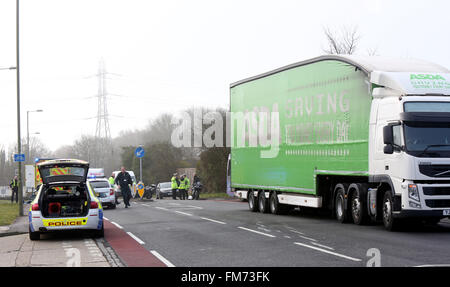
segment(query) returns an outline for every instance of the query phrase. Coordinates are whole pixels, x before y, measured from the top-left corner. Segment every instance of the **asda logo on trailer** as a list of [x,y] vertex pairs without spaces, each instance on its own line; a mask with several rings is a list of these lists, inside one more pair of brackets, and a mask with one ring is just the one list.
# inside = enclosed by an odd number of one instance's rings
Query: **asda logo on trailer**
[[411,74],[410,77],[411,80],[441,80],[445,81],[446,79],[440,75],[426,74]]

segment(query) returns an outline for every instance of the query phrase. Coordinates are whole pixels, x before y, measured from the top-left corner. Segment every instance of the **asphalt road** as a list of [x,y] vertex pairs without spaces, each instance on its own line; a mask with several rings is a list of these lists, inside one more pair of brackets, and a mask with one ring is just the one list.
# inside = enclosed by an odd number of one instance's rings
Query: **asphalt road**
[[436,226],[425,226],[409,228],[401,232],[387,232],[382,225],[357,226],[352,224],[341,224],[327,215],[308,212],[294,211],[287,215],[276,215],[249,212],[247,202],[203,200],[198,201],[165,199],[147,202],[138,201],[133,203],[131,208],[125,209],[121,203],[115,210],[105,210],[105,216],[114,226],[119,227],[150,252],[154,253],[169,266],[190,267],[206,267],[219,266],[234,267],[243,266],[250,267],[337,266],[403,266],[450,265],[450,221],[444,220]]

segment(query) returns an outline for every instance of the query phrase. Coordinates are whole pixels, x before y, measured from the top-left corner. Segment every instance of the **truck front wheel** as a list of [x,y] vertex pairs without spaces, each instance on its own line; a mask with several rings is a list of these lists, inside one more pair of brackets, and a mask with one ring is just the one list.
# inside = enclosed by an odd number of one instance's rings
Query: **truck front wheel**
[[367,196],[363,196],[364,190],[363,191],[364,186],[360,184],[353,184],[348,188],[353,190],[352,194],[351,195],[351,213],[353,221],[355,224],[360,225],[364,224],[368,221],[367,206],[365,198]]
[[383,198],[383,204],[382,208],[383,222],[384,226],[387,230],[392,231],[397,230],[399,226],[399,219],[394,219],[393,214],[393,200],[392,195],[390,190],[387,190],[384,195]]

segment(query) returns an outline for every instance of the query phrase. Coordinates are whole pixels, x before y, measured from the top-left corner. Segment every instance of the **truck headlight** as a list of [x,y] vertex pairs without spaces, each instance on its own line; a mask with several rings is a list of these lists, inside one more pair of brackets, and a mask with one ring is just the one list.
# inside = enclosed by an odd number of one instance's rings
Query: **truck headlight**
[[419,192],[417,185],[413,184],[409,184],[408,187],[408,194],[409,198],[413,199],[417,201],[420,201]]
[[420,203],[416,203],[411,201],[409,201],[409,207],[415,208],[419,208],[419,209],[421,208],[421,204]]

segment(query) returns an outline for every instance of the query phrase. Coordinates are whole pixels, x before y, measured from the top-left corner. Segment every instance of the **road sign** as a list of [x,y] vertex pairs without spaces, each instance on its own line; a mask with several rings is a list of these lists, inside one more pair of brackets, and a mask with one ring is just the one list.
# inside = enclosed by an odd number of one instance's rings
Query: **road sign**
[[144,147],[138,147],[137,149],[136,147],[135,154],[137,158],[142,158],[144,156],[145,152],[143,148]]
[[35,186],[35,167],[32,165],[25,165],[25,173],[26,185],[27,189],[30,188],[34,188]]
[[145,190],[144,188],[144,184],[141,182],[140,181],[137,185],[137,191],[140,197],[142,198],[143,195]]
[[14,162],[24,162],[25,160],[25,154],[14,154]]

